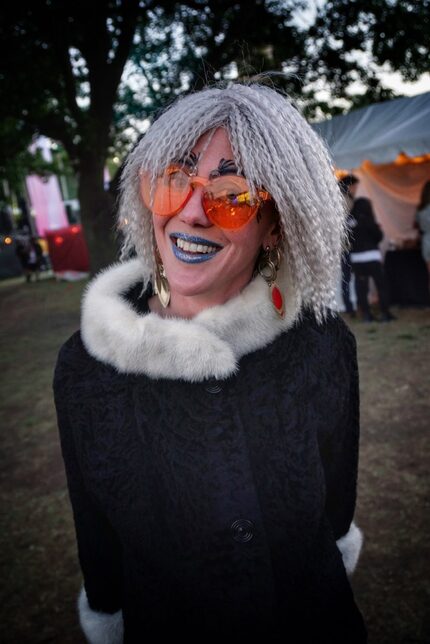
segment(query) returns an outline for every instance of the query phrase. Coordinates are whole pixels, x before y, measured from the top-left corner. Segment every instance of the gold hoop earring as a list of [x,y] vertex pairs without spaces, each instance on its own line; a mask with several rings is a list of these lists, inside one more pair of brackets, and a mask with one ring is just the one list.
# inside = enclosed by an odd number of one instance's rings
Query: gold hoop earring
[[282,253],[277,245],[270,250],[270,246],[266,246],[258,263],[257,271],[264,279],[268,285],[270,290],[270,297],[274,308],[279,317],[284,318],[285,313],[283,296],[276,282],[277,275],[282,259]]
[[155,279],[154,290],[163,308],[167,308],[169,304],[170,300],[170,288],[161,259],[159,252],[157,247],[156,249],[156,264]]

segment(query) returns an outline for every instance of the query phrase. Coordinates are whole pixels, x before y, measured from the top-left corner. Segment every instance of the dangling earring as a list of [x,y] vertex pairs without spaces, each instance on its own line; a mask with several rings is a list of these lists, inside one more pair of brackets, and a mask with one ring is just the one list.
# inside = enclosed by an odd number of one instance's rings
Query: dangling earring
[[161,259],[159,252],[157,247],[156,249],[156,264],[155,279],[154,290],[157,295],[162,306],[165,308],[167,307],[170,301],[170,289],[169,285]]
[[284,308],[284,298],[276,282],[277,273],[282,259],[282,255],[278,246],[276,246],[272,249],[267,245],[258,263],[257,271],[264,278],[270,289],[270,295],[273,306],[279,317],[284,318],[285,311]]

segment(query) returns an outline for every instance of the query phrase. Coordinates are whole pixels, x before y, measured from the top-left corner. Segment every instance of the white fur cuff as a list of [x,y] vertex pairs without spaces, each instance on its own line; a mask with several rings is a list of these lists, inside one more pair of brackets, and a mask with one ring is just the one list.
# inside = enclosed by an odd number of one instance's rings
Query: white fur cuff
[[342,555],[343,562],[348,576],[351,576],[357,565],[363,542],[363,536],[362,532],[352,520],[349,530],[346,534],[336,541],[336,544]]
[[90,608],[84,585],[83,585],[78,598],[78,609],[80,625],[84,633],[89,644],[122,644],[123,640],[123,628],[122,609],[112,614],[96,611]]

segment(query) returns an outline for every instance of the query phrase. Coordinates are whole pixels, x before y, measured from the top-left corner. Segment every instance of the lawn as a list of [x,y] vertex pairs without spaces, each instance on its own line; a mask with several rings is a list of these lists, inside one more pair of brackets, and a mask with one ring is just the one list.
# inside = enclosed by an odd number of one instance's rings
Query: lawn
[[[0,341],[1,377],[1,495],[0,572],[2,580],[0,638],[3,644],[84,643],[77,621],[75,603],[81,580],[75,545],[75,537],[56,425],[51,386],[56,355],[60,346],[79,326],[79,304],[85,282],[68,283],[45,280],[36,284],[0,283],[2,331]],[[355,596],[369,628],[369,644],[422,644],[430,642],[430,554],[429,507],[430,329],[430,310],[393,310],[399,320],[388,324],[363,324],[357,320],[348,321],[357,338],[360,370],[361,407],[361,447],[356,522],[364,531],[365,540],[359,565],[351,582]]]

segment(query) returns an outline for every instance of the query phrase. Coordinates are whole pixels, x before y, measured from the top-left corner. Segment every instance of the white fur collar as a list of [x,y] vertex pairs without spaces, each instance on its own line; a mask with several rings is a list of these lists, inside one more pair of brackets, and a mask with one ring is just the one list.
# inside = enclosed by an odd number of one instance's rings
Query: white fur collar
[[301,310],[301,298],[295,291],[283,262],[276,281],[284,294],[285,304],[285,319],[280,319],[274,310],[269,297],[269,289],[263,278],[258,276],[249,283],[240,294],[223,304],[206,309],[191,319],[173,318],[163,318],[152,312],[144,315],[137,313],[133,307],[122,295],[143,278],[143,267],[137,258],[126,262],[114,264],[103,271],[90,282],[83,297],[81,324],[81,336],[87,351],[94,357],[113,366],[121,373],[145,374],[153,378],[181,379],[188,381],[199,381],[209,378],[224,378],[236,372],[240,357],[265,346],[293,325]]

